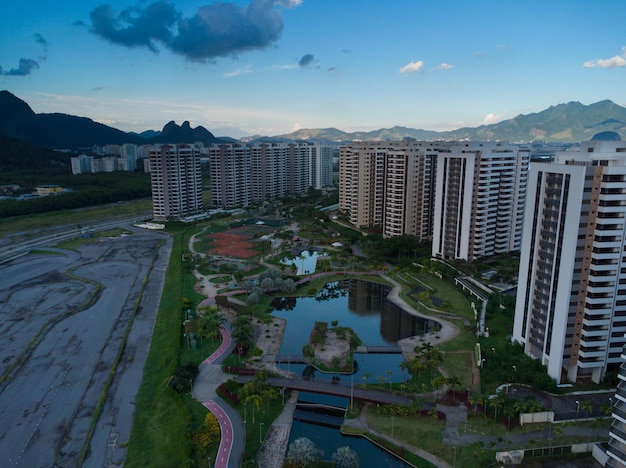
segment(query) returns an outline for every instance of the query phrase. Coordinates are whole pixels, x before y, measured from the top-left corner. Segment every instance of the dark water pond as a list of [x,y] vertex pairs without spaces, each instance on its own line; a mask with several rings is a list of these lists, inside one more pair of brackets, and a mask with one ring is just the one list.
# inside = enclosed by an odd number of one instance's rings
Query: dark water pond
[[[286,320],[286,327],[279,355],[302,356],[302,348],[308,341],[313,326],[316,321],[326,322],[330,325],[336,319],[339,326],[352,328],[366,346],[378,346],[383,347],[396,346],[399,339],[431,332],[440,328],[437,322],[416,317],[387,299],[391,287],[360,280],[344,280],[339,282],[328,283],[315,297],[299,298],[277,298],[272,302],[273,314]],[[300,437],[306,437],[313,441],[324,459],[331,460],[333,453],[340,447],[349,446],[358,454],[361,466],[403,468],[410,466],[364,438],[342,435],[338,429],[343,419],[342,414],[323,414],[298,408],[292,426],[289,444]],[[355,354],[355,365],[353,374],[337,376],[341,385],[354,385],[365,382],[374,383],[401,382],[404,377],[399,367],[403,355],[397,352],[386,354]],[[299,401],[319,403],[345,408],[349,402],[345,398],[301,392]],[[313,370],[310,366],[288,362],[279,366],[301,375]],[[313,371],[315,380],[331,380],[334,375]]]
[[359,458],[359,466],[364,467],[377,467],[404,468],[410,466],[399,459],[378,447],[362,437],[348,436],[341,434],[336,428],[323,426],[302,421],[293,421],[289,442],[290,443],[301,437],[305,437],[311,440],[320,451],[319,456],[326,460],[331,460],[334,452],[341,447],[347,446],[353,449],[357,454]]
[[[440,326],[436,321],[416,317],[386,298],[392,287],[360,280],[343,280],[338,282],[328,283],[315,297],[287,298],[277,298],[272,302],[273,314],[286,320],[286,327],[279,355],[302,355],[302,348],[308,341],[313,326],[316,321],[326,322],[330,325],[334,320],[338,320],[338,325],[352,328],[366,346],[378,346],[382,347],[395,346],[400,339],[435,331]],[[352,377],[342,376],[342,383],[349,382],[351,378],[354,383],[381,381],[381,377],[388,382],[400,382],[403,378],[399,365],[402,360],[402,354],[355,354],[356,367]],[[280,366],[301,375],[307,365],[288,363]],[[319,379],[332,377],[317,372],[315,377]]]

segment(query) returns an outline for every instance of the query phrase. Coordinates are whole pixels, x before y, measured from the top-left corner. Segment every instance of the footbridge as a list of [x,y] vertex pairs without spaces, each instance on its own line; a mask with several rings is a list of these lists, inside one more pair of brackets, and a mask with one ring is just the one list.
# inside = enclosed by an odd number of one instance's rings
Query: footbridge
[[[429,409],[434,405],[431,403],[423,402],[415,398],[383,391],[376,390],[354,386],[352,381],[348,378],[337,383],[322,382],[314,380],[279,378],[271,377],[266,380],[267,383],[279,388],[284,388],[301,391],[352,398],[361,401],[383,404],[396,404],[410,406],[420,403],[423,409]],[[236,381],[243,384],[253,379],[253,376],[237,376]]]

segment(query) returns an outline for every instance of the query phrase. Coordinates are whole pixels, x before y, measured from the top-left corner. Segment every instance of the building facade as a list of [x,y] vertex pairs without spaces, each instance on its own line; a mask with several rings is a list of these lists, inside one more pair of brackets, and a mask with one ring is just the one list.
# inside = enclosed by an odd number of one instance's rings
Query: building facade
[[625,342],[626,318],[626,145],[622,140],[594,140],[580,144],[579,150],[556,153],[554,163],[532,163],[529,171],[528,194],[525,211],[513,339],[523,345],[525,353],[540,360],[548,369],[548,374],[559,382],[585,380],[600,382],[608,370],[617,370],[622,361],[621,354]]
[[414,235],[423,240],[429,240],[432,234],[434,182],[434,176],[439,143],[408,141],[394,141],[390,142],[364,141],[340,147],[339,164],[339,209],[348,219],[351,224],[360,229],[367,228],[379,228],[385,237],[404,235]]
[[325,148],[307,143],[263,143],[251,145],[238,143],[234,144],[215,144],[208,148],[208,161],[211,190],[211,207],[226,209],[249,206],[253,202],[267,201],[295,194],[305,194],[314,184],[314,171],[319,171],[320,177],[327,172],[332,173],[332,148],[330,159],[323,156],[328,153]]
[[615,396],[615,402],[611,401],[612,407],[612,422],[609,433],[610,440],[606,452],[608,456],[608,461],[604,464],[608,468],[622,468],[626,467],[626,350],[622,350],[622,362],[618,374],[619,382]]
[[503,254],[520,249],[528,169],[530,159],[529,151],[504,143],[487,143],[469,142],[454,144],[438,154],[435,188],[432,256],[443,259],[458,259],[472,261],[482,257]]
[[150,150],[150,163],[153,210],[153,216],[155,220],[176,220],[201,213],[203,209],[201,162],[199,150],[193,146],[180,144],[182,145],[163,145]]

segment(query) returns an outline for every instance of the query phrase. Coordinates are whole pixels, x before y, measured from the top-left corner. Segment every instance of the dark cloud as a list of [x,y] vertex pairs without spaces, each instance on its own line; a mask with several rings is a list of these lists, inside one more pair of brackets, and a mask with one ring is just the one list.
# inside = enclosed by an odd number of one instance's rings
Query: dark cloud
[[33,36],[36,42],[44,47],[45,50],[47,50],[48,45],[48,41],[39,33],[35,33]]
[[170,29],[179,18],[179,14],[172,5],[165,1],[153,3],[143,10],[140,6],[130,7],[117,14],[110,5],[100,5],[90,12],[92,32],[113,43],[131,47],[146,47],[155,53],[159,52],[154,41],[159,41],[166,44],[171,40],[172,34]]
[[4,72],[0,66],[0,74],[4,75],[13,76],[25,76],[30,74],[35,69],[39,68],[39,63],[32,59],[27,58],[23,58],[19,60],[19,64],[17,68],[10,69],[9,71]]
[[276,6],[290,7],[298,5],[301,0],[251,0],[250,5],[240,6],[230,3],[216,2],[209,5],[200,7],[194,16],[186,18],[169,2],[162,0],[151,4],[146,8],[140,6],[130,7],[117,14],[110,5],[101,5],[91,12],[91,31],[101,37],[113,43],[129,47],[145,47],[154,52],[158,51],[157,42],[189,60],[201,62],[219,57],[233,56],[244,51],[266,48],[279,39],[283,29],[283,18]]
[[306,54],[300,59],[299,64],[302,67],[306,67],[313,63],[314,59],[314,58],[313,54]]
[[104,90],[107,87],[105,86],[99,86],[91,88],[91,92],[92,91],[96,92]]

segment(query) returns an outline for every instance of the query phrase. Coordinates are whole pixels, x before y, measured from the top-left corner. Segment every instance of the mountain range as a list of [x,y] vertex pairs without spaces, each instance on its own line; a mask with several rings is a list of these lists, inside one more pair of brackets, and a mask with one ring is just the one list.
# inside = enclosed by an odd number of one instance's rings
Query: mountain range
[[192,128],[187,120],[180,126],[172,121],[166,124],[160,132],[148,131],[141,134],[125,132],[94,121],[88,118],[59,113],[47,113],[36,114],[27,103],[5,90],[0,92],[0,136],[24,141],[30,144],[48,148],[76,150],[80,148],[90,148],[94,145],[119,144],[129,143],[140,144],[169,143],[192,143],[201,141],[207,145],[214,143],[227,141],[216,137],[209,131],[201,126]]
[[[308,141],[317,143],[332,144],[357,140],[400,140],[406,138],[422,140],[460,140],[525,142],[536,141],[575,143],[588,140],[598,132],[612,131],[626,137],[626,109],[608,100],[586,105],[574,101],[553,106],[537,113],[525,114],[495,124],[461,128],[442,132],[396,126],[391,128],[364,132],[345,132],[334,128],[312,129],[301,129],[293,133],[266,137],[258,136],[242,138],[243,141]],[[24,141],[34,145],[58,149],[71,149],[88,148],[97,145],[132,143],[137,144],[172,143],[191,143],[200,141],[206,144],[237,141],[226,137],[219,138],[202,126],[192,128],[187,120],[180,126],[172,121],[166,124],[161,131],[148,130],[140,134],[122,131],[96,122],[88,118],[58,113],[44,114],[35,114],[27,103],[5,90],[0,92],[0,136]]]

